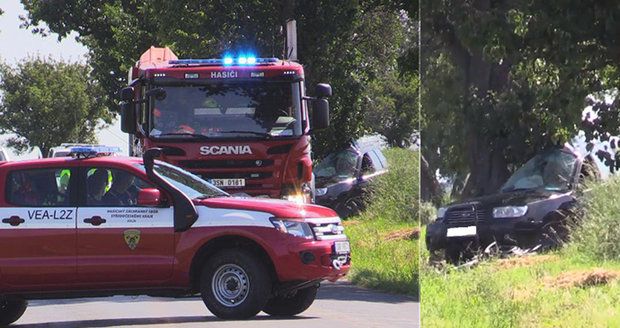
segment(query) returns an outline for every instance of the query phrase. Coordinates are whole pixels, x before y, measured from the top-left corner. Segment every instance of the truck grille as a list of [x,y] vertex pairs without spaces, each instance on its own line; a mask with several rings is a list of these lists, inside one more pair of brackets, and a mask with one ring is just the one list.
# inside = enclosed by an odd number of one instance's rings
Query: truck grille
[[231,168],[259,168],[272,166],[275,160],[267,159],[259,160],[253,159],[251,160],[187,160],[179,161],[179,166],[184,167],[188,169],[196,169]]
[[337,217],[333,218],[310,219],[306,219],[306,222],[309,223],[312,229],[317,240],[343,240],[348,239],[344,233],[344,228],[341,223],[341,220]]
[[475,204],[468,204],[464,205],[459,205],[448,208],[445,214],[445,218],[448,225],[455,226],[459,226],[474,225],[488,218],[489,211],[485,209],[480,208]]

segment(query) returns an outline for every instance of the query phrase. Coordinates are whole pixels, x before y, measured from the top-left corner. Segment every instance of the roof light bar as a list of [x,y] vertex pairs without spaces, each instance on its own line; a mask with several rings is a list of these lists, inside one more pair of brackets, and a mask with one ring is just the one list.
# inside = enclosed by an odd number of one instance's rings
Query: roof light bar
[[279,60],[276,58],[258,58],[251,56],[241,56],[236,58],[230,57],[225,57],[221,59],[187,59],[173,60],[169,61],[169,65],[180,66],[218,66],[222,65],[226,66],[235,64],[240,65],[263,65],[275,63]]
[[121,151],[119,147],[113,147],[97,146],[93,147],[83,146],[78,147],[71,147],[69,151],[69,156],[72,156],[76,158],[87,158],[103,156],[109,156],[115,153],[120,153]]

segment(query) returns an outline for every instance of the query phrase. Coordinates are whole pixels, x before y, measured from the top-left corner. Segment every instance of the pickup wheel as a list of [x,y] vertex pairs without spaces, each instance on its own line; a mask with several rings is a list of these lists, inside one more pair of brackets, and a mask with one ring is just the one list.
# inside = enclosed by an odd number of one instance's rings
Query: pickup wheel
[[27,307],[27,301],[23,300],[0,300],[0,326],[6,326],[18,320],[24,313]]
[[310,307],[310,306],[315,300],[319,286],[318,285],[298,290],[293,295],[281,296],[275,297],[268,301],[266,305],[263,309],[264,312],[273,316],[292,316],[303,312]]
[[235,249],[231,249],[218,252],[208,259],[201,273],[200,288],[202,299],[209,310],[218,317],[224,319],[245,319],[255,316],[265,305],[270,295],[272,286],[269,274],[264,264],[256,257],[243,250]]

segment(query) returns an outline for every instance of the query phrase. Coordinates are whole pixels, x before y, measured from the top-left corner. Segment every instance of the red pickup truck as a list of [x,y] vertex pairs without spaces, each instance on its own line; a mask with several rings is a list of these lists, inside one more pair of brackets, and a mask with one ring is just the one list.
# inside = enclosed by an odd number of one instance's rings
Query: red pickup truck
[[122,295],[147,295],[176,297],[199,294],[210,311],[222,319],[250,318],[262,310],[270,315],[293,315],[303,312],[312,304],[321,280],[338,280],[348,272],[350,264],[350,246],[339,218],[332,210],[321,206],[277,200],[232,197],[193,174],[172,165],[156,160],[161,154],[161,149],[149,149],[141,159],[105,155],[106,149],[75,147],[71,157],[0,163],[0,325],[7,325],[19,319],[27,307],[27,300]]

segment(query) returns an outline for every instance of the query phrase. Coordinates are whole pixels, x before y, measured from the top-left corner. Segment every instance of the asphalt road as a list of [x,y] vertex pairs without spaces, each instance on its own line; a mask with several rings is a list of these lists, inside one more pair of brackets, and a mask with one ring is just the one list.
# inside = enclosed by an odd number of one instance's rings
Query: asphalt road
[[285,327],[289,328],[306,327],[310,328],[325,327],[419,327],[419,303],[407,297],[376,292],[356,287],[346,282],[340,282],[333,284],[324,284],[321,288],[317,299],[307,311],[296,317],[284,318],[274,318],[262,313],[253,319],[244,321],[223,321],[210,314],[199,298],[170,299],[141,296],[137,297],[115,296],[117,297],[64,300],[31,301],[23,317],[15,323],[15,327],[49,328],[70,327],[246,327],[258,328],[267,327]]

